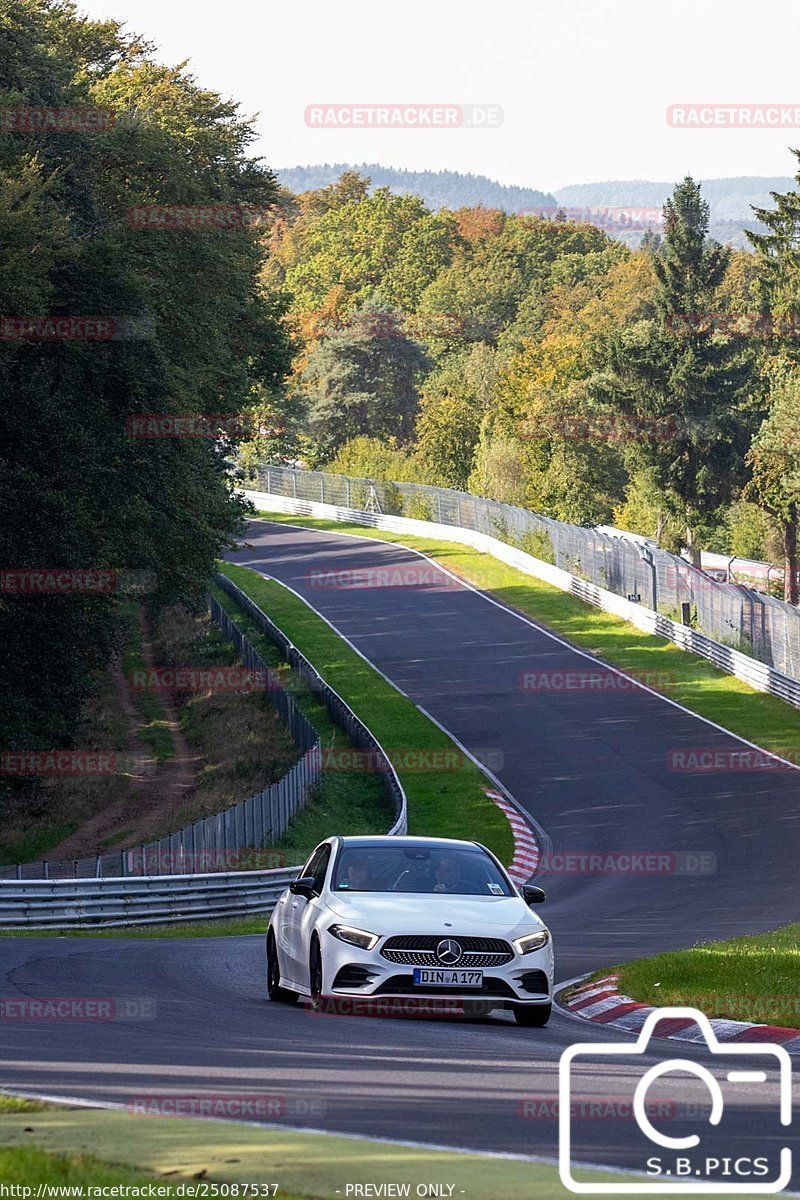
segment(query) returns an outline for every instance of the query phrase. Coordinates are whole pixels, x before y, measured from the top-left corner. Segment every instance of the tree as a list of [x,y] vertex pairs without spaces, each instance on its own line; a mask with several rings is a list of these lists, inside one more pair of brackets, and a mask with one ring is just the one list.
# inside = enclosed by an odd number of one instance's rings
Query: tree
[[789,603],[798,604],[798,516],[800,512],[800,373],[785,362],[773,366],[769,413],[754,438],[747,457],[753,476],[745,491],[745,498],[753,500],[777,521],[781,533],[784,558],[784,597]]
[[479,343],[448,356],[435,372],[428,376],[421,390],[421,401],[417,429],[418,452],[432,482],[457,489],[465,488],[471,471],[483,416],[492,408],[498,368],[495,353],[489,346]]
[[96,667],[105,666],[119,638],[125,578],[130,571],[150,578],[153,603],[177,598],[200,601],[215,559],[235,539],[246,506],[233,493],[225,439],[132,438],[127,421],[138,413],[237,413],[257,385],[279,388],[291,361],[276,306],[258,287],[263,251],[256,226],[195,230],[137,228],[127,219],[129,210],[154,204],[270,207],[277,191],[272,175],[247,153],[254,131],[231,102],[199,87],[183,68],[164,68],[114,21],[95,22],[78,16],[72,3],[53,0],[4,0],[0,29],[4,107],[104,107],[117,117],[106,128],[0,135],[0,229],[8,247],[0,267],[2,313],[102,315],[112,336],[98,340],[0,339],[0,502],[5,515],[0,532],[0,560],[6,568],[104,568],[115,572],[119,587],[109,595],[0,596],[0,718],[6,747],[67,746]]
[[327,462],[344,443],[361,435],[377,438],[395,438],[400,446],[412,443],[418,403],[418,380],[429,364],[422,347],[402,331],[402,314],[392,307],[376,305],[358,310],[348,325],[320,341],[310,355],[300,381],[309,402],[309,433],[313,443],[315,460],[319,463]]
[[687,176],[664,206],[665,232],[661,252],[650,256],[656,279],[656,320],[641,321],[622,330],[610,343],[608,366],[595,377],[594,394],[638,422],[639,437],[631,443],[631,469],[645,470],[664,498],[665,513],[680,520],[692,560],[699,564],[699,537],[704,526],[714,521],[721,506],[729,502],[744,481],[744,458],[755,419],[745,406],[744,391],[750,376],[751,361],[735,338],[717,335],[710,320],[729,260],[728,251],[707,240],[709,209],[697,185]]

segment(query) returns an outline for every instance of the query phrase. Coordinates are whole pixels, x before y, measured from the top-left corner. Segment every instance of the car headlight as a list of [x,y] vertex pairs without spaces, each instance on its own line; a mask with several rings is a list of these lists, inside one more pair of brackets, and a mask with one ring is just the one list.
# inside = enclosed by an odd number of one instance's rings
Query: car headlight
[[546,945],[550,939],[549,930],[543,929],[515,940],[514,944],[519,954],[524,955],[540,949]]
[[372,950],[379,940],[379,935],[354,927],[338,924],[329,927],[329,932],[339,940],[365,950]]

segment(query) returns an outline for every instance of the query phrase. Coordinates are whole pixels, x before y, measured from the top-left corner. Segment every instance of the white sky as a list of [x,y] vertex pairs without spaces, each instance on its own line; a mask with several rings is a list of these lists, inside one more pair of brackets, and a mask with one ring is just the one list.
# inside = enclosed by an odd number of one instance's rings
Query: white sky
[[[115,16],[156,44],[163,62],[189,60],[200,83],[241,101],[245,114],[258,114],[259,150],[271,167],[338,161],[375,161],[399,167],[471,171],[500,180],[549,190],[572,183],[617,179],[674,180],[688,172],[701,179],[732,175],[794,175],[796,162],[787,147],[800,145],[800,129],[671,129],[666,122],[666,106],[677,103],[747,103],[800,105],[797,56],[800,8],[796,0],[762,0],[756,5],[739,0],[528,0],[350,0],[281,0],[78,0],[81,10],[95,17]],[[336,130],[307,128],[303,113],[309,103],[493,103],[504,108],[503,126],[490,130]]]

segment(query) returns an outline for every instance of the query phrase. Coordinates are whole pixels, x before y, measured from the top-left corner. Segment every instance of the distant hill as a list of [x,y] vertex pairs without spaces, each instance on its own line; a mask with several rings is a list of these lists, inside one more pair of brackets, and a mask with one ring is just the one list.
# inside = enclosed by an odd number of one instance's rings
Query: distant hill
[[[701,181],[703,195],[711,207],[710,233],[716,240],[742,246],[749,246],[744,233],[745,229],[757,231],[764,227],[754,219],[751,206],[766,208],[774,207],[770,192],[785,192],[793,189],[795,182],[791,177],[760,177],[742,176]],[[578,184],[559,189],[555,193],[559,202],[565,206],[653,207],[662,205],[674,188],[674,182],[658,182],[636,180]]]
[[448,171],[415,171],[393,168],[371,163],[352,164],[338,163],[278,169],[276,173],[281,184],[295,193],[318,189],[331,183],[347,170],[354,170],[370,178],[374,187],[387,186],[395,193],[412,193],[420,196],[429,208],[434,209],[445,207],[453,209],[480,205],[516,212],[532,208],[555,207],[557,202],[553,195],[532,188],[503,185],[484,176]]
[[[282,185],[296,193],[327,186],[347,170],[355,170],[371,179],[373,187],[388,186],[393,192],[418,194],[431,209],[482,205],[512,212],[553,209],[561,204],[572,219],[570,209],[595,208],[631,209],[659,208],[671,193],[677,181],[610,181],[572,185],[559,189],[553,194],[526,187],[502,184],[484,176],[448,171],[414,171],[367,163],[355,164],[338,163],[291,167],[276,171]],[[796,185],[791,177],[742,176],[702,181],[703,194],[711,206],[710,236],[721,242],[740,247],[749,247],[744,231],[763,228],[754,218],[750,206],[772,207],[770,192],[790,191]],[[606,223],[608,231],[631,246],[639,245],[642,229],[626,230],[613,229]]]

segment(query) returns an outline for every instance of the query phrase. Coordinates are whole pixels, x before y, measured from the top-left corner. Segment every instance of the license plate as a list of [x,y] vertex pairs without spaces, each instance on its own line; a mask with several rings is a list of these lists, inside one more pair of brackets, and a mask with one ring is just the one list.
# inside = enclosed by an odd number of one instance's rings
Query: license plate
[[481,988],[483,984],[483,972],[479,970],[473,970],[446,968],[415,968],[413,974],[414,985]]

